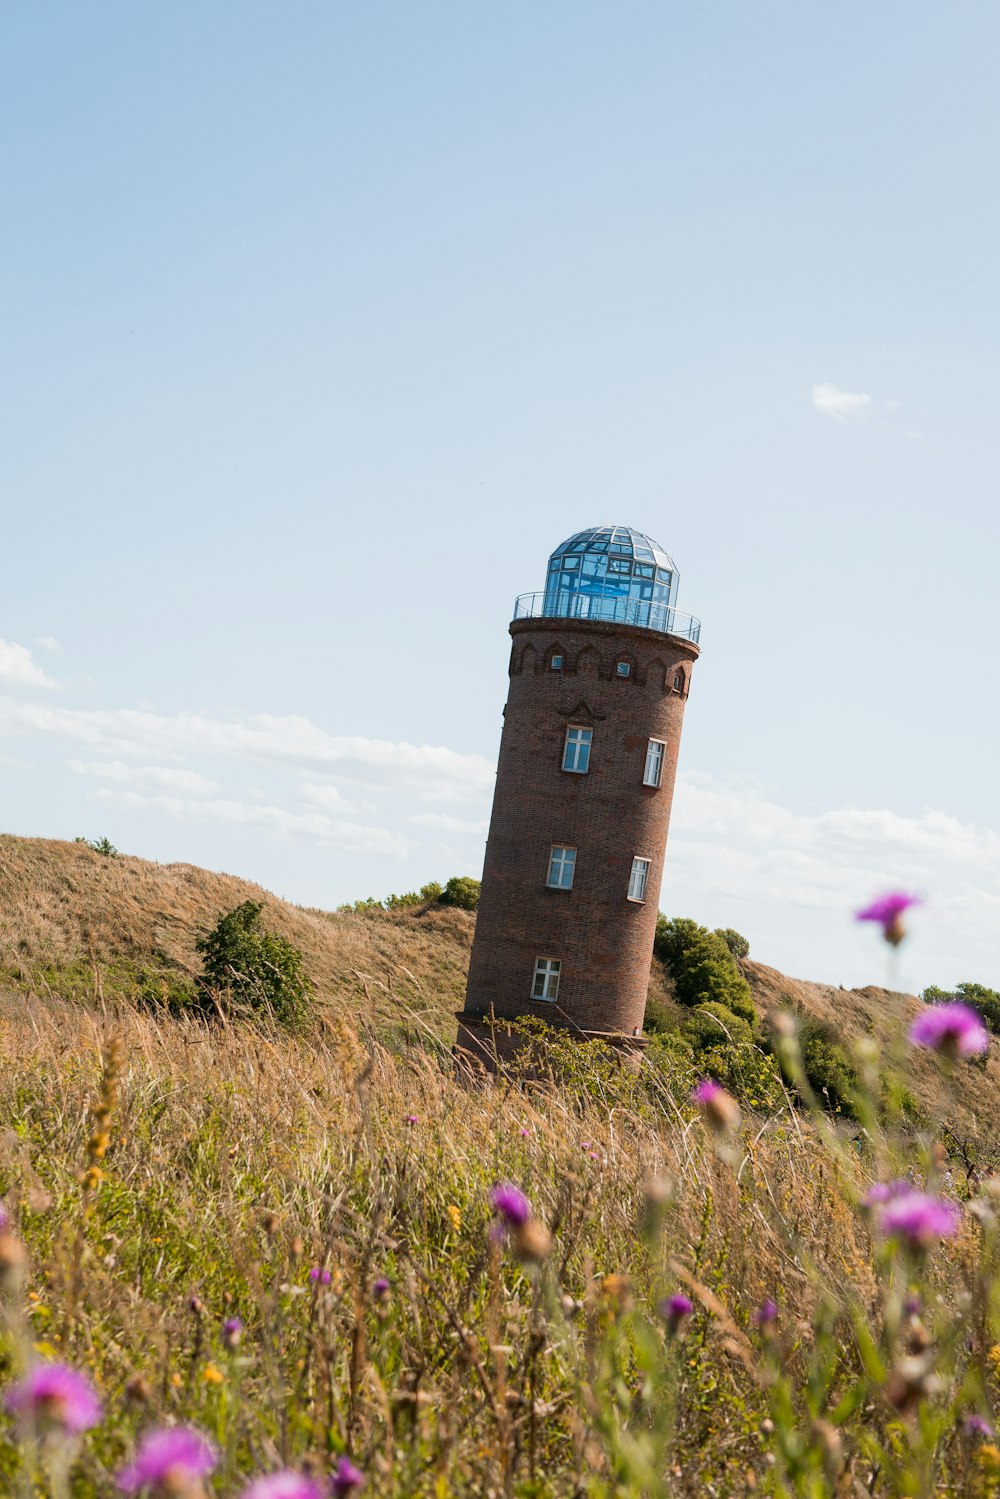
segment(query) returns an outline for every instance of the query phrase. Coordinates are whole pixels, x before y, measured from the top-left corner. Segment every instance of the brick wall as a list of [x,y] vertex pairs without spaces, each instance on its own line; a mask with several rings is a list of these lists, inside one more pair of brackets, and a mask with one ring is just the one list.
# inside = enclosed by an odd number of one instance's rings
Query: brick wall
[[[643,1019],[682,719],[697,646],[648,629],[596,621],[527,619],[513,621],[509,691],[466,1000],[467,1015],[535,1015],[585,1030],[630,1035]],[[571,723],[593,729],[588,773],[576,774],[561,770],[566,729]],[[549,854],[553,844],[577,849],[573,890],[547,889]],[[535,959],[558,958],[562,964],[557,1003],[531,999]],[[657,790],[642,785],[648,739],[666,742],[661,782]],[[633,855],[651,860],[644,903],[627,899]],[[630,663],[629,677],[616,675],[619,661]],[[564,658],[561,671],[550,668],[553,654]]]

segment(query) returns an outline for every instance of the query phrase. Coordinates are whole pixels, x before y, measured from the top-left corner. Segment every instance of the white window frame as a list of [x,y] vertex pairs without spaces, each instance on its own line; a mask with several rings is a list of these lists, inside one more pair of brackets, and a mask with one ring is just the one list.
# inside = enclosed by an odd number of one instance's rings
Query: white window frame
[[650,738],[648,742],[643,777],[643,785],[654,788],[659,788],[661,784],[666,744],[664,740]]
[[682,668],[676,668],[673,675],[672,687],[674,691],[682,695],[684,694],[686,683],[686,675]]
[[[587,774],[589,770],[589,762],[593,738],[593,730],[587,726],[571,724],[567,726],[562,761],[562,771],[578,774]],[[579,763],[581,758],[585,759],[583,765]],[[585,749],[585,754],[580,753]]]
[[628,888],[628,899],[635,903],[644,903],[646,895],[651,860],[640,856],[633,856]]
[[[561,960],[543,957],[538,957],[535,963],[531,993],[531,998],[540,1001],[553,1002],[557,1000],[561,969]],[[541,993],[537,992],[539,985],[541,979]]]
[[[547,883],[548,888],[567,891],[572,890],[575,873],[576,847],[553,845],[550,849]],[[568,870],[568,882],[565,877]]]

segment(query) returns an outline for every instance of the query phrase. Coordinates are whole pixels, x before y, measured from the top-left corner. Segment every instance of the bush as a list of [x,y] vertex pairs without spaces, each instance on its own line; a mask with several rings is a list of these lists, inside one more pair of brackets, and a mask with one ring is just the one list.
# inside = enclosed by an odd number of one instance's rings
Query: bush
[[687,918],[668,919],[662,916],[657,921],[654,950],[671,975],[677,1002],[689,1008],[708,1003],[720,1004],[752,1025],[756,1022],[756,1013],[749,985],[739,972],[734,957],[722,936]]
[[473,878],[456,876],[449,879],[439,898],[439,904],[450,906],[469,911],[477,911],[479,902],[481,882]]
[[722,939],[735,959],[742,959],[749,957],[750,947],[749,940],[735,929],[729,928],[716,929],[714,934]]
[[716,1002],[709,1002],[699,1006],[686,1018],[681,1027],[682,1034],[687,1038],[696,1053],[711,1048],[751,1043],[753,1038],[751,1026],[743,1019],[723,1005]]
[[107,837],[102,837],[93,841],[81,836],[74,839],[75,843],[82,843],[95,852],[107,857],[117,857],[119,852]]
[[341,914],[363,914],[375,911],[390,911],[430,905],[441,901],[444,889],[439,882],[432,881],[421,887],[419,891],[413,891],[400,894],[391,893],[382,900],[372,897],[340,905],[337,909]]
[[830,1109],[852,1119],[856,1118],[854,1099],[859,1082],[856,1070],[830,1027],[819,1021],[808,1017],[799,1020],[797,1033],[804,1073],[811,1088]]
[[196,948],[203,958],[204,971],[198,986],[200,1007],[208,1013],[215,1013],[218,1006],[268,1015],[283,1024],[292,1025],[302,1020],[312,996],[311,986],[302,971],[302,955],[286,938],[266,930],[261,923],[262,902],[246,901],[222,918],[212,932],[197,941]]

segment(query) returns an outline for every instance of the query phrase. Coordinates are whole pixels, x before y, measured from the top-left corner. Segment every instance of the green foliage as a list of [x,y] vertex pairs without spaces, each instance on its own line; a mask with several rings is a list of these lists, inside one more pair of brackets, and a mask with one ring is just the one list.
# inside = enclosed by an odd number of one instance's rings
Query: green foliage
[[749,940],[733,928],[715,929],[715,935],[723,940],[733,957],[737,959],[741,959],[749,957],[750,947]]
[[92,850],[106,857],[117,857],[119,852],[107,837],[102,837],[93,841],[81,836],[75,838],[73,842],[84,844]]
[[199,985],[201,1004],[206,1013],[216,1013],[216,1006],[266,1015],[284,1024],[293,1025],[303,1019],[312,995],[311,986],[302,971],[302,955],[286,938],[265,929],[261,922],[262,903],[246,901],[222,918],[210,934],[196,941],[196,949],[202,956],[204,970]]
[[945,991],[936,986],[928,986],[920,996],[926,1003],[940,1003],[952,1001],[964,1002],[977,1011],[987,1028],[995,1034],[1000,1035],[1000,992],[973,981],[966,981],[956,984],[954,991]]
[[439,882],[431,881],[421,887],[419,891],[413,891],[400,894],[391,893],[382,900],[372,897],[340,905],[337,909],[341,914],[365,914],[376,911],[392,911],[423,907],[438,903],[442,897],[444,888]]
[[858,1117],[854,1100],[859,1084],[857,1072],[831,1027],[820,1021],[807,1017],[798,1022],[798,1042],[806,1079],[818,1098],[832,1110],[852,1119]]
[[752,1029],[748,1022],[720,1003],[709,1002],[697,1007],[683,1022],[681,1030],[696,1053],[709,1048],[737,1044],[749,1044],[752,1040]]
[[749,985],[739,972],[733,955],[723,937],[686,918],[667,918],[661,915],[657,922],[654,950],[671,975],[677,1002],[689,1008],[707,1003],[721,1004],[751,1025],[756,1022],[756,1013]]
[[787,1105],[787,1098],[776,1059],[748,1039],[724,1045],[710,1046],[698,1053],[697,1060],[699,1072],[716,1080],[729,1090],[743,1107],[774,1115]]
[[440,904],[470,911],[477,911],[479,902],[481,882],[471,877],[454,876],[449,879],[439,898]]

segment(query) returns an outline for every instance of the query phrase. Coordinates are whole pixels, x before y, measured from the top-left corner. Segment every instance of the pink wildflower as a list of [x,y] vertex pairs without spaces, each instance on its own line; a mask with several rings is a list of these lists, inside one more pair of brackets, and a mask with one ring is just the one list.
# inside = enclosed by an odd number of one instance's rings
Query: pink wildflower
[[332,1492],[336,1499],[344,1499],[355,1490],[361,1488],[365,1482],[364,1474],[346,1457],[340,1457],[332,1477]]
[[330,1271],[324,1267],[315,1264],[308,1272],[308,1278],[312,1283],[327,1286],[331,1284],[332,1277]]
[[531,1216],[530,1204],[522,1192],[511,1182],[503,1182],[493,1187],[489,1194],[490,1204],[497,1216],[507,1228],[519,1228],[524,1226]]
[[983,1416],[974,1413],[966,1416],[964,1423],[964,1429],[968,1435],[981,1437],[985,1440],[992,1439],[994,1432],[991,1423]]
[[689,1298],[682,1293],[674,1293],[659,1304],[658,1310],[667,1323],[670,1332],[675,1333],[679,1330],[685,1320],[693,1312],[693,1304]]
[[926,1249],[937,1239],[953,1236],[957,1231],[960,1219],[960,1210],[955,1203],[914,1190],[893,1197],[882,1207],[877,1220],[877,1229],[882,1237],[899,1239],[913,1249]]
[[240,1499],[325,1499],[325,1490],[312,1479],[290,1470],[283,1470],[273,1474],[257,1477],[243,1492]]
[[905,936],[905,928],[902,921],[903,912],[921,903],[919,897],[902,892],[889,892],[855,913],[857,921],[870,921],[878,923],[881,927],[884,940],[894,946],[898,945]]
[[34,1368],[9,1391],[6,1402],[8,1410],[20,1419],[22,1424],[42,1434],[60,1431],[69,1434],[78,1434],[96,1425],[102,1416],[101,1404],[88,1378],[68,1365],[56,1364],[42,1364]]
[[150,1430],[141,1440],[132,1463],[118,1475],[117,1482],[121,1491],[127,1494],[137,1494],[146,1488],[159,1499],[196,1492],[196,1486],[216,1465],[216,1455],[207,1440],[191,1427],[173,1427]]
[[912,1044],[932,1049],[952,1057],[982,1054],[989,1049],[989,1036],[981,1018],[975,1010],[960,1001],[927,1006],[912,1024],[908,1037]]
[[767,1298],[753,1314],[753,1324],[762,1329],[769,1327],[778,1319],[778,1307],[774,1300]]
[[741,1121],[740,1109],[735,1099],[713,1079],[705,1078],[697,1085],[691,1095],[692,1101],[699,1105],[708,1124],[719,1135],[738,1128]]

